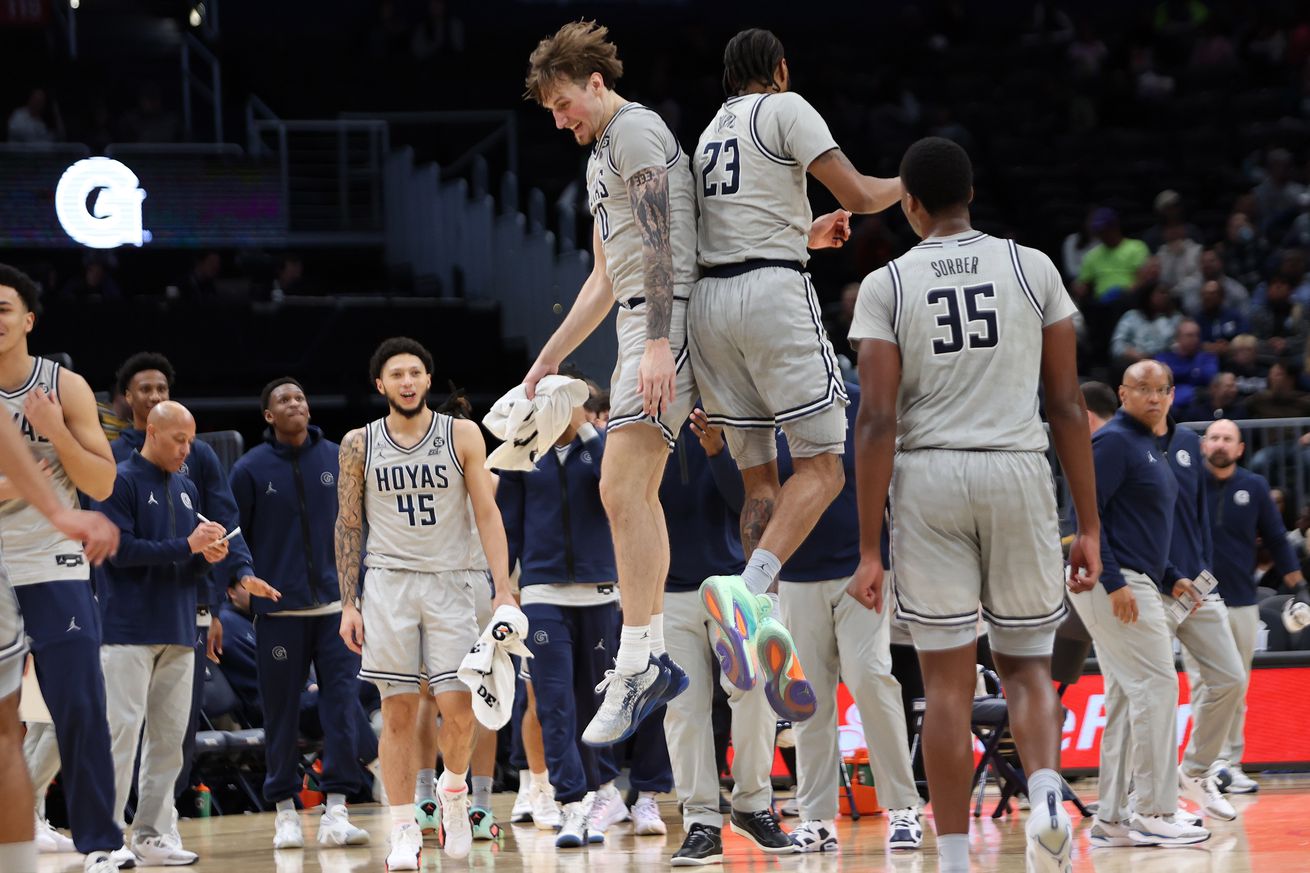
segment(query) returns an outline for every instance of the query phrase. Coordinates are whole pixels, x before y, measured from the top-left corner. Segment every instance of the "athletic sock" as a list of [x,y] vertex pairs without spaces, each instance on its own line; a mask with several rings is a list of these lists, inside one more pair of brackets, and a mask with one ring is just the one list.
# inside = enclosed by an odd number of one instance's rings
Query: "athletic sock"
[[530,778],[534,786],[538,786],[543,789],[550,788],[549,771],[544,770],[539,773],[534,772],[530,772]]
[[456,794],[467,790],[468,786],[466,778],[468,770],[456,772],[448,770],[444,770],[439,782],[439,787],[447,793]]
[[416,825],[414,809],[412,805],[405,805],[403,806],[394,806],[390,807],[390,816],[393,829],[406,825]]
[[656,614],[651,616],[650,631],[650,645],[651,655],[658,659],[662,655],[666,653],[666,649],[663,631],[663,614]]
[[346,802],[345,795],[341,793],[329,793],[326,795],[325,810],[331,810],[337,807],[345,807]]
[[276,803],[276,810],[278,813],[285,812],[294,812],[295,808],[294,799],[288,798]]
[[1058,803],[1062,802],[1063,792],[1063,783],[1059,774],[1051,769],[1042,769],[1034,772],[1028,777],[1028,790],[1030,805],[1034,815],[1046,812],[1046,798],[1049,793],[1055,793]]
[[415,789],[415,802],[421,804],[426,801],[434,800],[434,782],[436,778],[435,768],[430,769],[422,769],[418,771],[417,779]]
[[8,873],[35,873],[37,866],[37,854],[34,840],[0,844],[0,869]]
[[490,810],[492,790],[492,778],[484,776],[473,776],[471,780],[471,802],[473,806]]
[[616,669],[620,675],[634,675],[647,669],[650,658],[651,630],[650,625],[638,626],[623,625],[621,633],[620,644],[616,659]]
[[741,577],[747,588],[754,594],[764,594],[773,584],[781,570],[781,561],[773,553],[761,548],[756,548],[752,553]]
[[938,834],[937,839],[940,873],[969,873],[969,847],[967,834]]

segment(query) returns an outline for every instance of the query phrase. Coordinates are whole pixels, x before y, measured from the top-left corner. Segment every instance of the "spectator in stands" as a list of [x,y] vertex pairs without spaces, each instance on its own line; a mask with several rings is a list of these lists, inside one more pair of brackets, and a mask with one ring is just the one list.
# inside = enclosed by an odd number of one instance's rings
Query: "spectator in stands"
[[1267,285],[1264,305],[1253,312],[1251,320],[1253,331],[1260,342],[1260,354],[1266,358],[1279,358],[1290,353],[1303,358],[1307,334],[1304,308],[1293,301],[1291,282],[1281,274],[1273,277]]
[[1264,268],[1264,262],[1268,254],[1267,244],[1247,215],[1240,211],[1234,211],[1227,220],[1225,236],[1222,249],[1225,273],[1250,289],[1262,280]]
[[1201,292],[1202,286],[1207,282],[1213,281],[1218,283],[1221,291],[1220,302],[1223,308],[1230,309],[1245,313],[1250,303],[1250,294],[1244,285],[1225,273],[1225,266],[1223,258],[1218,249],[1211,247],[1203,250],[1200,257],[1200,274],[1180,283],[1176,289],[1182,302],[1182,309],[1189,315],[1196,316],[1202,307]]
[[29,92],[26,102],[13,110],[9,117],[7,129],[9,142],[20,144],[45,144],[52,143],[62,138],[62,124],[57,110],[44,88],[36,87]]
[[304,293],[303,280],[304,265],[300,256],[293,252],[286,252],[279,258],[274,280],[270,292],[270,300],[275,303],[280,303],[288,296]]
[[1258,358],[1258,341],[1254,335],[1249,333],[1237,336],[1230,343],[1226,369],[1233,373],[1237,381],[1239,393],[1244,399],[1264,390],[1267,386],[1267,367],[1261,364]]
[[1161,280],[1171,288],[1198,278],[1201,274],[1200,266],[1202,247],[1200,243],[1188,238],[1186,225],[1180,222],[1167,225],[1164,229],[1164,242],[1155,254],[1161,264]]
[[1090,228],[1101,242],[1085,255],[1073,289],[1076,299],[1085,300],[1090,294],[1096,303],[1111,303],[1133,284],[1138,271],[1149,258],[1150,252],[1142,241],[1125,237],[1122,231],[1118,214],[1112,209],[1103,207],[1095,210],[1090,219]]
[[1249,413],[1239,394],[1236,377],[1230,372],[1221,372],[1213,376],[1207,393],[1197,392],[1191,405],[1182,410],[1182,421],[1209,421],[1227,418],[1237,420],[1248,418]]
[[123,298],[123,291],[110,272],[111,267],[114,263],[113,256],[96,252],[87,254],[83,259],[83,270],[81,274],[73,277],[63,285],[58,294],[58,302],[62,304],[71,304],[89,302],[120,302]]
[[1178,324],[1172,348],[1156,356],[1157,360],[1169,367],[1173,374],[1175,389],[1174,404],[1181,409],[1191,404],[1199,391],[1203,391],[1220,370],[1217,356],[1204,350],[1201,345],[1201,333],[1199,325],[1191,319],[1183,319]]
[[1186,220],[1181,196],[1176,190],[1166,189],[1157,195],[1153,204],[1154,211],[1157,217],[1156,223],[1142,235],[1142,239],[1153,253],[1166,243],[1166,229],[1175,226],[1182,226],[1186,238],[1199,243],[1204,239],[1200,229]]
[[209,250],[201,253],[196,259],[190,273],[182,285],[181,292],[182,298],[189,301],[212,300],[218,295],[216,281],[221,271],[222,263],[220,254],[216,251]]
[[1077,231],[1068,235],[1062,243],[1062,271],[1066,282],[1073,282],[1079,275],[1084,258],[1099,243],[1092,229],[1092,221],[1097,211],[1093,209],[1088,212],[1083,224]]
[[161,90],[155,82],[147,81],[138,88],[136,105],[121,117],[117,126],[118,139],[123,142],[160,143],[178,142],[181,138],[180,123],[176,114],[164,108]]
[[1227,354],[1230,342],[1238,335],[1251,332],[1249,321],[1241,310],[1224,305],[1225,297],[1222,286],[1218,280],[1207,280],[1201,286],[1199,292],[1200,305],[1196,313],[1196,319],[1201,331],[1201,338],[1204,349],[1221,357]]
[[1306,186],[1293,179],[1293,155],[1283,147],[1269,150],[1266,160],[1264,179],[1252,189],[1262,229],[1267,235],[1272,228],[1288,221],[1302,207],[1302,198],[1307,192]]
[[1153,260],[1143,265],[1136,295],[1136,306],[1125,313],[1115,326],[1110,345],[1113,359],[1122,367],[1140,360],[1156,356],[1166,350],[1175,336],[1178,324],[1183,318],[1168,288],[1159,282],[1157,275],[1153,275]]
[[1294,418],[1310,415],[1310,396],[1297,387],[1295,372],[1290,364],[1284,361],[1277,361],[1269,368],[1267,388],[1252,397],[1248,404],[1252,416],[1256,418]]

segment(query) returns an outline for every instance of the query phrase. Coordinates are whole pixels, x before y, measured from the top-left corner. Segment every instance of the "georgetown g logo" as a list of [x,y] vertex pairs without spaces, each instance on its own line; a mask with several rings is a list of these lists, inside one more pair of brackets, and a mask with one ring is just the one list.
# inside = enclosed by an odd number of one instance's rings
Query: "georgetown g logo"
[[60,225],[72,240],[92,248],[111,249],[123,245],[141,246],[152,238],[150,233],[143,229],[142,205],[147,193],[139,187],[139,179],[127,166],[111,158],[93,157],[76,162],[64,172],[55,189],[55,210]]

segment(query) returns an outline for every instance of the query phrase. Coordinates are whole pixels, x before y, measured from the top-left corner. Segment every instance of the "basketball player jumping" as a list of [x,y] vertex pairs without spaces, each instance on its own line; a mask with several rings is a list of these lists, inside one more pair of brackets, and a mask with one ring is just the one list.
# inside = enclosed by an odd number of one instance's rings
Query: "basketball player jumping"
[[[702,596],[726,643],[718,648],[726,676],[742,690],[755,686],[758,660],[765,672],[765,691],[777,713],[793,722],[814,714],[815,694],[804,676],[789,633],[777,619],[777,579],[782,565],[803,542],[842,487],[847,398],[833,351],[822,326],[816,296],[805,270],[809,249],[841,245],[849,233],[849,212],[837,211],[812,223],[805,174],[813,175],[851,212],[874,213],[894,205],[902,190],[898,180],[861,176],[837,146],[822,118],[806,100],[789,90],[790,77],[781,42],[769,31],[750,29],[735,35],[724,52],[724,85],[728,98],[702,134],[692,160],[700,215],[698,256],[703,271],[690,304],[690,352],[709,421],[723,427],[746,488],[741,540],[749,561],[741,576],[713,576],[702,585]],[[780,486],[774,428],[783,428],[794,463],[794,476]]]
[[885,595],[880,540],[888,494],[895,519],[891,545],[898,618],[908,621],[922,667],[927,705],[923,726],[925,762],[935,816],[942,873],[968,871],[968,803],[973,762],[969,728],[974,685],[978,607],[990,627],[990,646],[1005,688],[1013,732],[1026,769],[1032,812],[1027,823],[1029,871],[1069,871],[1073,837],[1059,773],[1060,711],[1049,671],[1055,629],[1066,613],[1059,525],[1038,400],[1039,379],[1054,444],[1073,496],[1080,527],[1072,547],[1070,588],[1087,591],[1100,576],[1100,532],[1089,431],[1075,363],[1074,306],[1054,265],[1043,253],[971,229],[972,169],[967,153],[949,139],[927,138],[912,145],[901,162],[902,210],[922,242],[863,281],[849,338],[858,341],[862,396],[855,436],[862,561],[847,591],[867,606],[882,611]]
[[623,624],[614,673],[607,676],[604,700],[581,738],[590,745],[610,745],[631,735],[643,716],[684,689],[687,677],[664,651],[662,586],[669,567],[668,537],[658,493],[668,453],[691,409],[696,394],[686,347],[686,306],[695,277],[695,205],[688,159],[664,121],[652,109],[625,100],[613,89],[624,68],[604,27],[583,20],[563,26],[555,35],[540,42],[529,59],[526,94],[552,113],[557,128],[569,130],[579,145],[592,146],[587,171],[588,204],[595,219],[593,237],[594,267],[566,318],[546,344],[523,381],[531,397],[540,378],[557,372],[559,364],[598,327],[618,300],[618,358],[611,385],[611,408],[600,488],[613,537],[623,604]]
[[[443,717],[442,748],[445,770],[438,783],[445,853],[454,859],[468,856],[472,841],[466,776],[475,738],[470,692],[457,678],[458,666],[480,635],[475,598],[485,597],[484,576],[467,572],[473,526],[487,556],[496,591],[494,606],[515,604],[508,584],[507,545],[490,473],[484,467],[486,447],[478,424],[434,412],[427,406],[433,360],[427,349],[410,338],[391,338],[380,345],[370,361],[370,373],[389,406],[388,415],[346,435],[341,444],[336,552],[342,604],[341,635],[351,649],[362,654],[361,677],[377,683],[382,697],[383,730],[380,751],[383,781],[392,812],[391,848],[386,863],[389,870],[418,870],[423,835],[415,819],[416,731],[420,678],[425,679]],[[362,593],[359,583],[361,553],[367,570]]]

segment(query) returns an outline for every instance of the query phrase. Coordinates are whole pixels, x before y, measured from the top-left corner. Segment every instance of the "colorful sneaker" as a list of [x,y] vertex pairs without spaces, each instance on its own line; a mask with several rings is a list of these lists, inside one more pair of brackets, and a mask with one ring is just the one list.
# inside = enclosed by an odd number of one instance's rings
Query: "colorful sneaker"
[[[791,635],[783,625],[765,612],[754,640],[765,685],[765,695],[777,715],[794,723],[810,718],[816,711],[817,701],[812,685],[806,680]],[[759,598],[767,604],[767,598]]]
[[627,739],[634,733],[644,716],[657,705],[667,685],[669,676],[668,670],[652,657],[646,669],[637,674],[625,675],[613,670],[606,671],[605,677],[596,688],[597,693],[604,693],[604,698],[595,715],[582,734],[582,742],[591,746],[609,746]]
[[433,798],[427,798],[415,804],[415,819],[422,834],[429,835],[437,833],[440,827],[440,810],[438,802]]
[[756,654],[751,642],[757,631],[760,619],[760,598],[750,592],[739,576],[710,576],[700,586],[700,595],[708,615],[717,627],[715,647],[725,678],[738,688],[749,692],[757,682]]
[[493,813],[489,810],[481,807],[471,807],[469,817],[474,841],[492,841],[499,840],[502,832],[495,820]]

